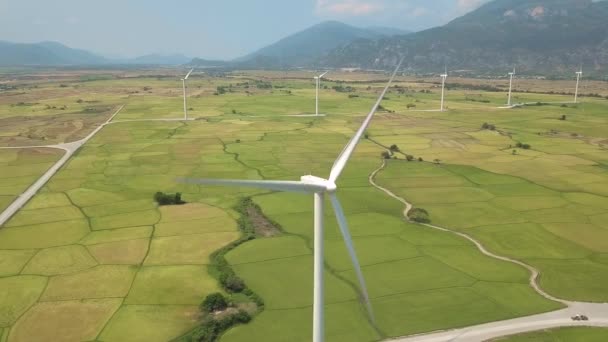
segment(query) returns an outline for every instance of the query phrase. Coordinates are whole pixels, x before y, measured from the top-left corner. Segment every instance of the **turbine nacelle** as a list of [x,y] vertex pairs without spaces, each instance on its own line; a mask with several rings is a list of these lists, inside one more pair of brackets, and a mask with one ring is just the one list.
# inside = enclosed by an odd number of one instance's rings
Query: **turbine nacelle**
[[331,193],[335,193],[337,190],[337,186],[335,182],[311,175],[301,176],[301,182],[307,184],[320,186],[325,188],[325,192]]

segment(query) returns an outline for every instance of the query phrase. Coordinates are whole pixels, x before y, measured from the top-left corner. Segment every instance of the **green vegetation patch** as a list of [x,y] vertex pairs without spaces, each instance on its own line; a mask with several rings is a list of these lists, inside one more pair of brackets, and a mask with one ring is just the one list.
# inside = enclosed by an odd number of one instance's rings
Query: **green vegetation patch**
[[98,266],[91,269],[68,275],[64,275],[51,277],[40,301],[58,301],[82,299],[111,298],[126,297],[136,272],[135,268],[128,266]]
[[40,224],[48,222],[67,221],[78,219],[83,217],[83,215],[78,208],[71,206],[66,207],[46,208],[31,210],[21,210],[8,222],[4,226],[9,227],[24,226],[31,225]]
[[[359,259],[362,266],[379,264],[387,262],[414,258],[421,255],[417,248],[409,243],[394,236],[380,236],[376,237],[354,238],[354,245]],[[353,268],[352,263],[348,254],[344,241],[340,240],[327,241],[326,261],[333,270],[340,271],[349,270]]]
[[545,330],[499,338],[492,340],[492,342],[605,342],[608,338],[608,329],[604,328],[590,327],[569,327],[565,328],[562,328],[550,330]]
[[96,231],[92,232],[80,241],[81,244],[88,245],[100,244],[105,243],[123,241],[128,240],[149,238],[152,235],[153,227],[149,226],[145,226],[143,227],[122,228],[113,230],[106,230]]
[[14,276],[16,277],[0,278],[0,327],[7,327],[11,325],[31,306],[36,303],[47,283],[46,277],[32,276]]
[[65,221],[10,228],[6,228],[0,229],[0,249],[38,249],[66,245],[78,242],[82,238],[89,233],[88,224],[86,220],[73,220],[69,221]]
[[110,242],[86,246],[88,250],[95,259],[101,264],[128,265],[138,265],[142,263],[148,252],[149,244],[149,238],[143,239],[129,240]]
[[88,252],[86,248],[80,245],[69,245],[71,246],[56,247],[42,250],[31,259],[23,270],[23,274],[45,275],[47,276],[65,274],[81,271],[97,265],[96,261]]
[[10,276],[19,274],[25,265],[32,257],[36,252],[33,250],[0,250],[0,277]]
[[[369,293],[372,298],[385,296],[414,291],[420,291],[448,287],[464,287],[469,286],[476,282],[477,280],[467,275],[429,257],[419,257],[417,258],[397,261],[364,267],[363,272],[366,277]],[[347,271],[341,273],[353,283],[357,283],[354,271]],[[394,270],[399,270],[399,272],[394,272]]]
[[311,254],[310,250],[302,238],[294,236],[282,236],[272,238],[251,240],[226,254],[226,259],[230,264],[234,265],[278,259]]
[[107,321],[112,317],[121,304],[121,299],[95,299],[93,300],[50,302],[43,302],[36,305],[20,318],[11,330],[9,337],[11,341],[25,342],[42,340],[57,341],[61,340],[70,341],[90,341],[95,340]]
[[[311,323],[312,311],[311,307],[285,310],[266,310],[260,314],[249,324],[235,327],[222,336],[222,341],[232,342],[245,341],[267,341],[271,342],[288,341],[310,341],[312,337],[312,327]],[[330,304],[325,306],[325,316],[326,320],[325,337],[328,341],[372,341],[379,340],[380,336],[369,324],[364,313],[356,301],[350,301],[342,303]]]
[[152,239],[149,253],[145,261],[145,265],[209,264],[209,256],[215,251],[240,237],[238,232],[215,232],[217,233],[178,236],[164,237],[156,237]]
[[[248,264],[242,264],[233,266],[236,273],[243,278],[246,284],[263,298],[266,307],[270,309],[280,309],[295,308],[310,305],[312,301],[312,284],[310,280],[313,273],[313,267],[312,256],[302,256],[290,258],[272,260]],[[326,303],[332,303],[352,300],[358,297],[354,289],[328,272],[325,272]]]
[[476,279],[495,282],[514,282],[528,284],[529,276],[529,271],[522,267],[511,263],[507,263],[484,255],[477,249],[469,246],[426,246],[422,248],[425,253],[457,270],[467,274]]
[[99,340],[108,341],[157,342],[163,342],[172,340],[187,332],[197,324],[199,317],[198,306],[170,305],[123,305],[113,317],[100,335]]
[[139,226],[152,225],[156,224],[160,219],[160,213],[156,210],[145,210],[141,211],[111,215],[107,216],[91,218],[91,229],[95,230],[114,229],[118,228]]
[[198,305],[203,300],[205,296],[219,290],[217,282],[209,276],[205,267],[201,266],[150,266],[141,268],[136,277],[131,290],[125,300],[125,304],[129,304],[150,305],[154,304],[173,305]]

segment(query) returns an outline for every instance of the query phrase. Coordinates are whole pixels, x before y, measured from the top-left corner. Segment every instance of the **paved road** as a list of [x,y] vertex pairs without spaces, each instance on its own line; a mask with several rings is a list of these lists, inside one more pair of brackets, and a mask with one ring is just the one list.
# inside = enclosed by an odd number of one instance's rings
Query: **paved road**
[[106,125],[110,123],[117,114],[121,111],[124,106],[121,106],[108,120],[93,131],[86,137],[80,140],[74,142],[54,145],[40,146],[12,147],[7,147],[2,149],[42,148],[50,148],[61,149],[65,151],[65,153],[59,161],[58,161],[35,182],[0,214],[0,228],[6,222],[33,197],[72,156],[77,150],[100,131]]
[[[533,267],[518,260],[497,255],[489,251],[478,241],[466,234],[430,224],[422,224],[426,227],[452,233],[473,242],[482,253],[490,257],[522,266],[530,271],[530,284],[536,292],[548,299],[564,304],[567,308],[556,311],[508,320],[476,325],[465,328],[394,339],[391,341],[400,342],[454,342],[458,341],[467,342],[478,342],[485,341],[499,337],[521,333],[568,326],[589,326],[608,327],[608,304],[602,304],[566,301],[552,296],[544,291],[538,283],[539,271]],[[380,186],[375,182],[376,175],[387,166],[384,160],[382,165],[369,176],[370,184],[405,205],[403,215],[407,220],[409,211],[413,208],[412,204],[387,189]],[[579,322],[573,321],[570,317],[580,314],[590,317],[589,321]]]

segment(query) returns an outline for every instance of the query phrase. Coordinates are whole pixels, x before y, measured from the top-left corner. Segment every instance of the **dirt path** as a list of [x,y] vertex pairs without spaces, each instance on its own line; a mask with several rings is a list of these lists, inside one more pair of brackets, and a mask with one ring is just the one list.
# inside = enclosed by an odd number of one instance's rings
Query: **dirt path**
[[[495,259],[519,265],[526,268],[530,273],[530,286],[540,295],[550,300],[564,304],[568,308],[552,312],[509,320],[479,325],[466,328],[397,339],[394,341],[407,342],[474,341],[485,341],[489,339],[507,335],[563,326],[575,326],[579,325],[590,326],[608,326],[608,304],[599,304],[569,301],[554,297],[543,290],[538,283],[540,272],[535,268],[521,261],[495,254],[487,250],[483,244],[467,234],[431,224],[415,223],[426,227],[457,235],[470,241],[485,255]],[[386,166],[386,160],[383,160],[382,165],[369,175],[370,184],[405,205],[403,213],[405,219],[409,221],[408,214],[413,207],[411,203],[376,183],[375,178]],[[584,322],[575,322],[570,318],[577,314],[587,314],[592,320]]]

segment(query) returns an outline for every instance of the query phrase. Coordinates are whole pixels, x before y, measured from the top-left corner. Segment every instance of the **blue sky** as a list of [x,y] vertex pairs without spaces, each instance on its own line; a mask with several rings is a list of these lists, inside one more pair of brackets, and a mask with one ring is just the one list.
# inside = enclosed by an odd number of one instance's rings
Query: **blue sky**
[[86,49],[109,56],[131,57],[151,53],[181,53],[193,57],[229,59],[241,56],[290,34],[326,20],[336,20],[359,26],[386,26],[414,30],[420,30],[443,24],[475,8],[487,0],[176,0],[172,1],[150,0],[0,0],[0,40],[19,42],[58,41],[73,47]]

